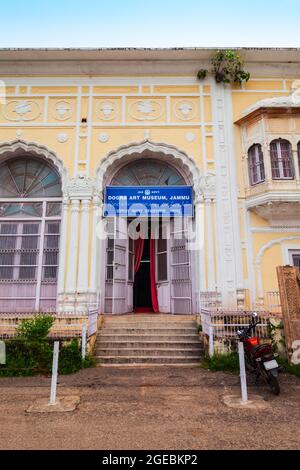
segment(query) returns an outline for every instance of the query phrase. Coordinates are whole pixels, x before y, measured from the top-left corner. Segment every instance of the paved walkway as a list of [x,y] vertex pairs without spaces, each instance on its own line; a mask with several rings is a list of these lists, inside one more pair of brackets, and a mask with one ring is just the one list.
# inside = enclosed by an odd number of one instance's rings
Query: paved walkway
[[196,368],[174,368],[122,369],[99,368],[82,371],[77,375],[60,377],[59,395],[81,395],[81,403],[74,413],[33,415],[24,412],[34,399],[48,396],[50,378],[26,378],[0,379],[0,449],[102,449],[122,450],[173,449],[300,449],[300,379],[285,375],[281,375],[282,394],[275,398],[262,383],[259,387],[250,386],[250,392],[262,395],[268,406],[264,411],[231,409],[222,404],[222,396],[239,392],[238,376],[224,373],[213,373]]

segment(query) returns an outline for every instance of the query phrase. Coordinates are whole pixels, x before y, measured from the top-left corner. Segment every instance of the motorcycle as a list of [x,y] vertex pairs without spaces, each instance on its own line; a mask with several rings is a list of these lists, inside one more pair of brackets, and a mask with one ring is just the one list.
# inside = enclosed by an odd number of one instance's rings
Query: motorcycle
[[273,394],[279,395],[280,391],[280,388],[278,380],[278,374],[280,367],[275,357],[279,355],[273,354],[271,344],[265,343],[260,343],[260,339],[256,336],[254,336],[257,325],[260,323],[257,313],[253,313],[251,322],[248,326],[237,331],[237,335],[240,341],[242,341],[244,345],[246,369],[256,374],[256,383],[261,376],[268,384]]

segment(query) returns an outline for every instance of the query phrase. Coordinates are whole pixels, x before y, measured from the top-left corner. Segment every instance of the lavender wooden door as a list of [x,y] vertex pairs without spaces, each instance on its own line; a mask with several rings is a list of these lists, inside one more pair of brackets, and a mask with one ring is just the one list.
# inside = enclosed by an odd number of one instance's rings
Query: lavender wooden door
[[128,294],[128,271],[127,267],[128,259],[127,218],[118,217],[118,218],[107,220],[107,238],[106,261],[105,299],[105,313],[119,314],[128,312],[128,302],[127,298]]
[[189,219],[183,218],[181,219],[177,218],[171,220],[170,247],[171,292],[171,311],[175,314],[188,314],[192,313],[192,288],[190,252],[188,248]]

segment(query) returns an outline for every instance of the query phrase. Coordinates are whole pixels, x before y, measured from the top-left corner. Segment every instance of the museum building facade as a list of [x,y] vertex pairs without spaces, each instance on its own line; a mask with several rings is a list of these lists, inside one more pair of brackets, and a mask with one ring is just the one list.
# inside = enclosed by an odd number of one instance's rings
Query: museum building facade
[[300,50],[244,49],[240,52],[251,75],[250,81],[241,85],[217,84],[212,74],[199,82],[196,70],[208,66],[213,51],[208,49],[104,50],[1,50],[0,58],[0,312],[54,312],[85,315],[92,308],[104,313],[154,312],[180,314],[198,313],[201,305],[211,302],[229,309],[267,308],[273,293],[278,291],[276,266],[288,264],[300,265]]

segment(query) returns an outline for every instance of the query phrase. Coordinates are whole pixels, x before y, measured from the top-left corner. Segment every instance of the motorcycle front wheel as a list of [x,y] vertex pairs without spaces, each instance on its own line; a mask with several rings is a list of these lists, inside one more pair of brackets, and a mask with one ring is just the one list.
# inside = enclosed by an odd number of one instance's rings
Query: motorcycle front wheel
[[279,379],[270,373],[268,374],[268,378],[267,380],[270,387],[272,393],[277,396],[280,394],[280,388],[278,380]]

